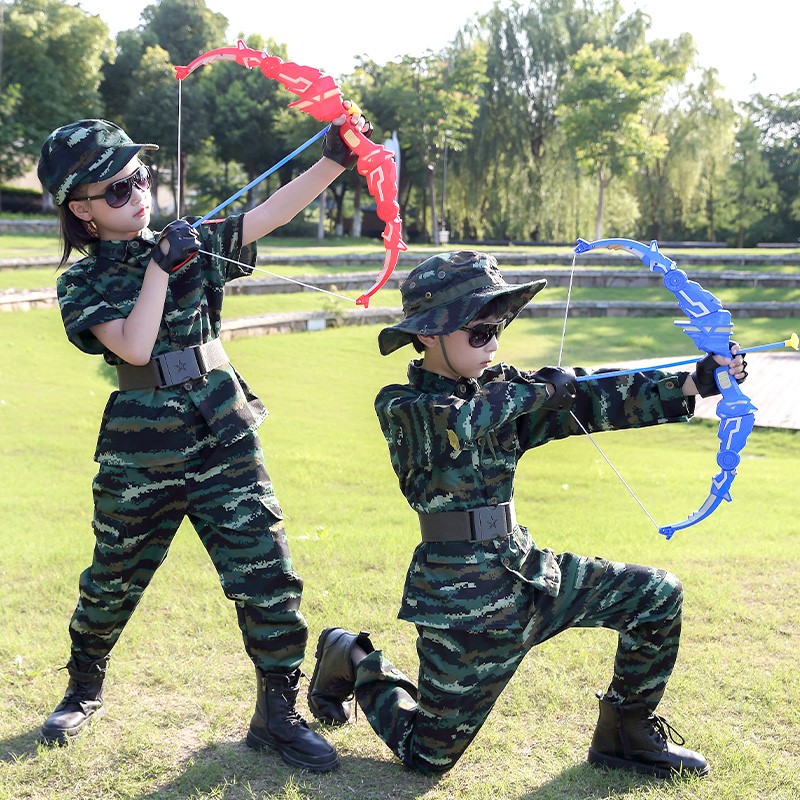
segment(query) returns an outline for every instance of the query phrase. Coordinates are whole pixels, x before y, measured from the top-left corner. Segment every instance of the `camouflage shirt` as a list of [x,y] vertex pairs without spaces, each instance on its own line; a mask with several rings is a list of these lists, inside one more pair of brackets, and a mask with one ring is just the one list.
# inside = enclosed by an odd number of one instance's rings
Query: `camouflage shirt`
[[[268,414],[265,408],[230,364],[189,383],[165,388],[141,389],[111,393],[104,412],[94,460],[107,465],[146,467],[181,462],[204,447],[232,442],[258,427]],[[147,228],[131,241],[100,241],[90,256],[79,261],[59,276],[56,289],[68,339],[85,353],[102,355],[111,366],[124,363],[89,331],[92,326],[129,316],[137,299],[156,236]],[[197,345],[219,337],[225,282],[252,273],[250,268],[200,254],[170,277],[162,320],[152,355]],[[243,215],[204,223],[198,231],[202,249],[248,265],[255,264],[256,245],[241,246]]]
[[[519,459],[527,450],[583,431],[568,412],[540,411],[547,396],[545,384],[536,382],[531,374],[501,363],[485,371],[479,379],[452,380],[422,369],[418,360],[408,366],[409,384],[383,387],[374,404],[402,491],[411,507],[420,514],[447,511],[459,511],[506,502],[513,499],[514,477]],[[428,626],[469,630],[519,630],[530,599],[530,588],[558,595],[561,575],[552,550],[537,548],[525,527],[518,526],[510,537],[481,542],[422,542],[416,548],[408,571],[399,618]],[[682,396],[683,376],[652,372],[579,384],[573,411],[589,432],[624,429],[686,420],[694,411],[694,399]]]

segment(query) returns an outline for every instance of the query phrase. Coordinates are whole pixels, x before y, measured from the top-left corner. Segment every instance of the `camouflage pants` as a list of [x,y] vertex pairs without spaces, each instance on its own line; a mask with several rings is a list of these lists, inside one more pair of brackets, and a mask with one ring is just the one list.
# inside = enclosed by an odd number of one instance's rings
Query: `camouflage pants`
[[95,544],[92,565],[80,575],[80,597],[70,624],[73,656],[83,660],[97,660],[109,654],[166,554],[183,517],[188,516],[218,572],[225,595],[235,602],[238,621],[247,652],[257,667],[267,672],[290,672],[303,661],[308,629],[299,609],[303,582],[293,570],[282,520],[257,437],[248,436],[225,447],[217,447],[187,462],[143,469],[102,465],[93,483]]
[[583,557],[568,553],[557,556],[562,572],[562,587],[556,598],[534,590],[523,632],[492,631],[476,632],[418,626],[417,648],[420,666],[417,687],[377,650],[357,665],[355,696],[375,731],[407,766],[424,773],[445,772],[455,764],[481,727],[500,694],[530,648],[571,627],[605,627],[619,632],[612,682],[605,696],[614,703],[645,701],[654,710],[662,696],[677,656],[681,626],[682,586],[675,576],[662,570]]

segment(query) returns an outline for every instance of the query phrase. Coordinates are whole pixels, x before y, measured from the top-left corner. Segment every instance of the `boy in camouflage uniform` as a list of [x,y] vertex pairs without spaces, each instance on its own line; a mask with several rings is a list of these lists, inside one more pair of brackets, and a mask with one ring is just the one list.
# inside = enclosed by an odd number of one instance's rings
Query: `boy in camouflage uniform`
[[[38,176],[59,207],[64,245],[62,267],[74,248],[87,255],[57,278],[58,297],[67,336],[83,352],[100,355],[117,370],[120,390],[111,394],[104,412],[95,455],[100,467],[93,484],[95,549],[92,565],[81,574],[78,603],[70,623],[71,657],[67,665],[70,679],[65,697],[43,725],[39,741],[60,744],[77,735],[103,705],[102,688],[110,653],[166,552],[184,516],[189,517],[217,569],[225,595],[234,601],[246,651],[257,668],[257,702],[246,740],[252,748],[275,748],[287,763],[314,771],[327,771],[339,764],[335,750],[294,711],[308,628],[299,610],[303,582],[293,569],[279,507],[265,464],[256,430],[268,412],[228,360],[219,338],[224,287],[228,281],[251,273],[256,256],[256,240],[289,221],[356,160],[333,126],[323,141],[323,159],[248,213],[203,223],[196,232],[186,220],[176,220],[159,233],[151,232],[149,172],[139,159],[140,151],[156,145],[134,143],[118,125],[102,119],[87,119],[55,129],[42,148]],[[369,124],[361,117],[357,126],[369,135]]]
[[655,714],[677,656],[681,622],[682,588],[677,578],[664,570],[579,556],[538,547],[514,517],[513,482],[518,460],[528,449],[582,432],[570,409],[588,431],[615,430],[684,421],[693,413],[695,393],[712,394],[717,363],[728,363],[735,378],[744,379],[743,359],[702,358],[693,374],[651,372],[593,382],[575,383],[576,371],[549,367],[530,373],[502,363],[492,365],[500,332],[545,285],[543,280],[515,286],[504,283],[493,256],[463,250],[430,258],[411,272],[401,287],[405,319],[379,333],[379,347],[385,355],[410,342],[424,357],[409,364],[407,384],[386,386],[374,402],[402,493],[419,516],[422,541],[415,549],[408,572],[399,617],[417,625],[419,665],[417,686],[373,647],[368,635],[330,627],[320,635],[308,703],[319,721],[340,725],[351,719],[353,694],[375,731],[407,766],[424,773],[446,772],[455,764],[479,730],[504,687],[530,648],[571,627],[606,627],[619,632],[613,678],[605,694],[598,693],[600,714],[588,756],[591,763],[640,771],[663,777],[678,773],[704,775],[710,770],[702,754],[675,745],[668,722]]

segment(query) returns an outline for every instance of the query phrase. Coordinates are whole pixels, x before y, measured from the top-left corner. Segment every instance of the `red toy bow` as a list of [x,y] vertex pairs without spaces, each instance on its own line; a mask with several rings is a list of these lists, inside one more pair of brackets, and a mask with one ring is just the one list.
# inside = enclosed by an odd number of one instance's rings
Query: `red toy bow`
[[339,130],[341,137],[358,158],[356,167],[359,173],[366,177],[368,192],[376,200],[377,216],[386,224],[382,236],[386,253],[383,266],[372,287],[355,301],[367,309],[371,297],[385,284],[396,266],[400,252],[408,249],[402,239],[402,226],[397,199],[397,173],[393,155],[389,150],[371,141],[355,127],[354,118],[362,113],[354,103],[348,109],[344,105],[341,90],[331,76],[311,67],[283,61],[279,58],[246,46],[240,39],[235,47],[222,47],[211,50],[197,57],[188,66],[175,66],[176,78],[181,81],[198,68],[218,60],[233,61],[249,69],[259,66],[265,77],[279,81],[286,89],[300,98],[289,105],[321,121],[330,122],[344,114],[348,117]]

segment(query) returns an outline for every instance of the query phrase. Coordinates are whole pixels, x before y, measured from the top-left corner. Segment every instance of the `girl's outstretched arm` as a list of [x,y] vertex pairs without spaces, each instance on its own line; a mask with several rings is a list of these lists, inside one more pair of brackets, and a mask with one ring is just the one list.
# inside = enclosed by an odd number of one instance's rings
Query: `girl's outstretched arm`
[[[340,137],[338,128],[347,118],[343,115],[333,122],[323,141],[323,157],[307,171],[282,187],[261,204],[244,215],[242,245],[249,244],[287,223],[305,208],[347,168],[355,165],[356,157]],[[371,138],[372,127],[363,115],[359,114],[355,120],[355,128]],[[345,100],[345,107],[350,108],[350,102]]]
[[329,158],[322,158],[309,169],[278,190],[258,206],[245,213],[243,224],[242,244],[247,245],[270,233],[277,228],[289,222],[310,203],[343,172],[344,168]]

